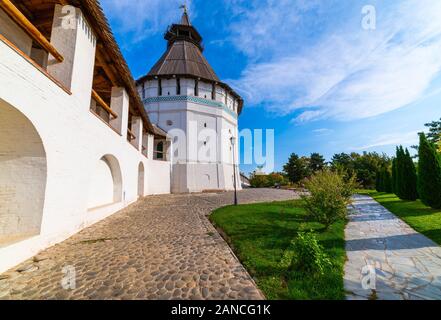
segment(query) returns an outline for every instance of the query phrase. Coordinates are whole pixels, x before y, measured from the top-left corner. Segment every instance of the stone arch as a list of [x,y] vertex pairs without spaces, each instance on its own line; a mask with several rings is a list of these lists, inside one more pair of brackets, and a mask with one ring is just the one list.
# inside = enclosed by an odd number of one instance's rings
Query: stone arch
[[122,191],[122,176],[119,162],[115,156],[111,155],[105,155],[97,162],[91,176],[89,187],[88,200],[88,208],[89,210],[120,202],[123,200]]
[[41,138],[35,127],[27,117],[14,107],[0,99],[0,227],[0,247],[33,236],[40,234],[44,207],[47,176],[47,165],[46,152]]
[[138,166],[138,197],[143,197],[145,194],[145,168],[143,162],[140,162]]

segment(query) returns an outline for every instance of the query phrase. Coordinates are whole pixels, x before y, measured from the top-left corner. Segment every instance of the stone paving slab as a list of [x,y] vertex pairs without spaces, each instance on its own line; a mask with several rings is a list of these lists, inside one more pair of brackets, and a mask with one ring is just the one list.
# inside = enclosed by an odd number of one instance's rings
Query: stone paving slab
[[412,300],[441,300],[441,247],[426,237],[417,232],[370,197],[366,196],[356,196],[350,216],[350,221],[346,229],[346,248],[348,260],[345,266],[345,287],[348,299]]
[[[50,248],[0,276],[0,299],[199,299],[265,299],[253,280],[206,217],[215,209],[232,203],[233,197],[232,193],[215,194],[169,195],[147,197],[122,211],[86,229],[67,240]],[[250,189],[239,192],[239,203],[263,202],[298,198],[294,192],[272,189]],[[72,274],[72,269],[76,274],[75,288],[66,290],[61,284],[67,274]],[[74,283],[65,281],[64,286]]]

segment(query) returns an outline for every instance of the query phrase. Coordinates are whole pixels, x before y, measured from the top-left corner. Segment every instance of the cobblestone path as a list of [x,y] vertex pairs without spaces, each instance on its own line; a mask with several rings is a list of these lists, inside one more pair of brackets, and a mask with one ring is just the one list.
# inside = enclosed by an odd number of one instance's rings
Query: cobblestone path
[[[346,247],[348,259],[345,268],[345,286],[349,299],[420,300],[441,299],[441,247],[424,236],[418,233],[371,198],[366,196],[356,196],[354,206],[346,232]],[[366,279],[373,279],[372,283]]]
[[[229,247],[210,223],[207,216],[212,210],[231,203],[233,198],[231,193],[216,194],[176,195],[155,196],[147,197],[126,209],[86,229],[67,240],[43,252],[0,276],[0,299],[260,299],[264,298],[247,272],[232,253]],[[239,202],[246,203],[290,199],[296,197],[295,192],[270,189],[244,190],[239,193]],[[70,290],[62,289],[62,280],[68,270],[76,273],[75,289]]]

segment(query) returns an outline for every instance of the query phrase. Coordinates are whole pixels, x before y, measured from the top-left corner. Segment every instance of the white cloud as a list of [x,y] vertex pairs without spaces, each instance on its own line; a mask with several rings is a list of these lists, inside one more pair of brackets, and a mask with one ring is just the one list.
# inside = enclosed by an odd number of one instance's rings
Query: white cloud
[[[179,8],[183,2],[182,0],[144,0],[140,1],[136,0],[100,0],[108,18],[112,21],[112,26],[119,32],[123,33],[127,37],[122,41],[126,41],[128,45],[141,41],[154,34],[165,32],[168,25],[174,22],[178,22],[183,12]],[[187,5],[192,16],[196,16],[192,10],[192,1],[187,1]]]
[[363,146],[352,148],[352,149],[360,151],[361,150],[368,150],[376,148],[385,146],[402,145],[407,146],[419,144],[418,143],[419,138],[418,133],[422,131],[412,131],[405,133],[397,133],[385,134],[381,135],[372,141],[368,144]]
[[[245,19],[231,28],[236,46],[249,56],[252,62],[246,68],[239,79],[231,80],[233,84],[244,96],[251,105],[263,104],[268,110],[282,114],[297,113],[296,122],[307,122],[318,119],[354,120],[375,116],[397,109],[417,101],[424,96],[432,81],[441,72],[441,0],[406,0],[382,6],[380,1],[377,6],[377,12],[382,12],[377,18],[377,31],[364,31],[360,25],[362,3],[354,5],[355,18],[339,24],[330,21],[325,30],[316,27],[315,41],[311,43],[311,34],[303,27],[311,24],[307,19],[326,20],[326,11],[314,1],[311,6],[288,9],[290,3],[293,8],[293,2],[282,1],[278,4],[268,0],[264,6],[255,5],[248,11],[242,8]],[[288,34],[305,32],[304,43],[297,47],[290,42]],[[292,36],[297,42],[301,39],[297,36]],[[292,48],[291,53],[285,48]],[[259,50],[264,54],[260,57]],[[296,1],[301,4],[306,1]]]
[[331,134],[335,131],[334,130],[326,128],[319,128],[321,129],[316,129],[312,131],[317,136],[326,136]]

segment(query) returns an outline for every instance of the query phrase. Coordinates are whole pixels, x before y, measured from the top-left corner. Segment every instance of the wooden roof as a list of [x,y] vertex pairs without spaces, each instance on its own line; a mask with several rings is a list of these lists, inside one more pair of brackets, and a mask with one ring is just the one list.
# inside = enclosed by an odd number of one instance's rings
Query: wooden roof
[[71,5],[80,8],[91,26],[97,38],[97,47],[93,86],[94,90],[98,92],[107,102],[110,98],[110,88],[113,86],[123,86],[129,94],[130,100],[130,113],[142,117],[147,132],[155,134],[155,131],[145,110],[137,91],[134,79],[114,37],[109,24],[98,0],[11,0],[20,10],[39,30],[49,41],[50,39],[55,4],[66,5]]
[[183,40],[179,40],[172,43],[172,44],[164,54],[148,73],[148,76],[171,76],[169,75],[184,76],[188,75],[211,81],[218,82],[220,81],[217,75],[204,57],[198,47],[194,43]]
[[141,83],[144,81],[159,78],[169,78],[176,77],[193,78],[218,84],[226,90],[239,101],[238,113],[241,114],[243,107],[243,99],[229,86],[220,80],[213,69],[203,55],[202,38],[194,26],[192,26],[186,10],[185,10],[181,20],[180,24],[173,24],[167,31],[164,37],[168,42],[168,46],[166,51],[158,61],[152,68],[147,75],[137,80],[137,83]]

